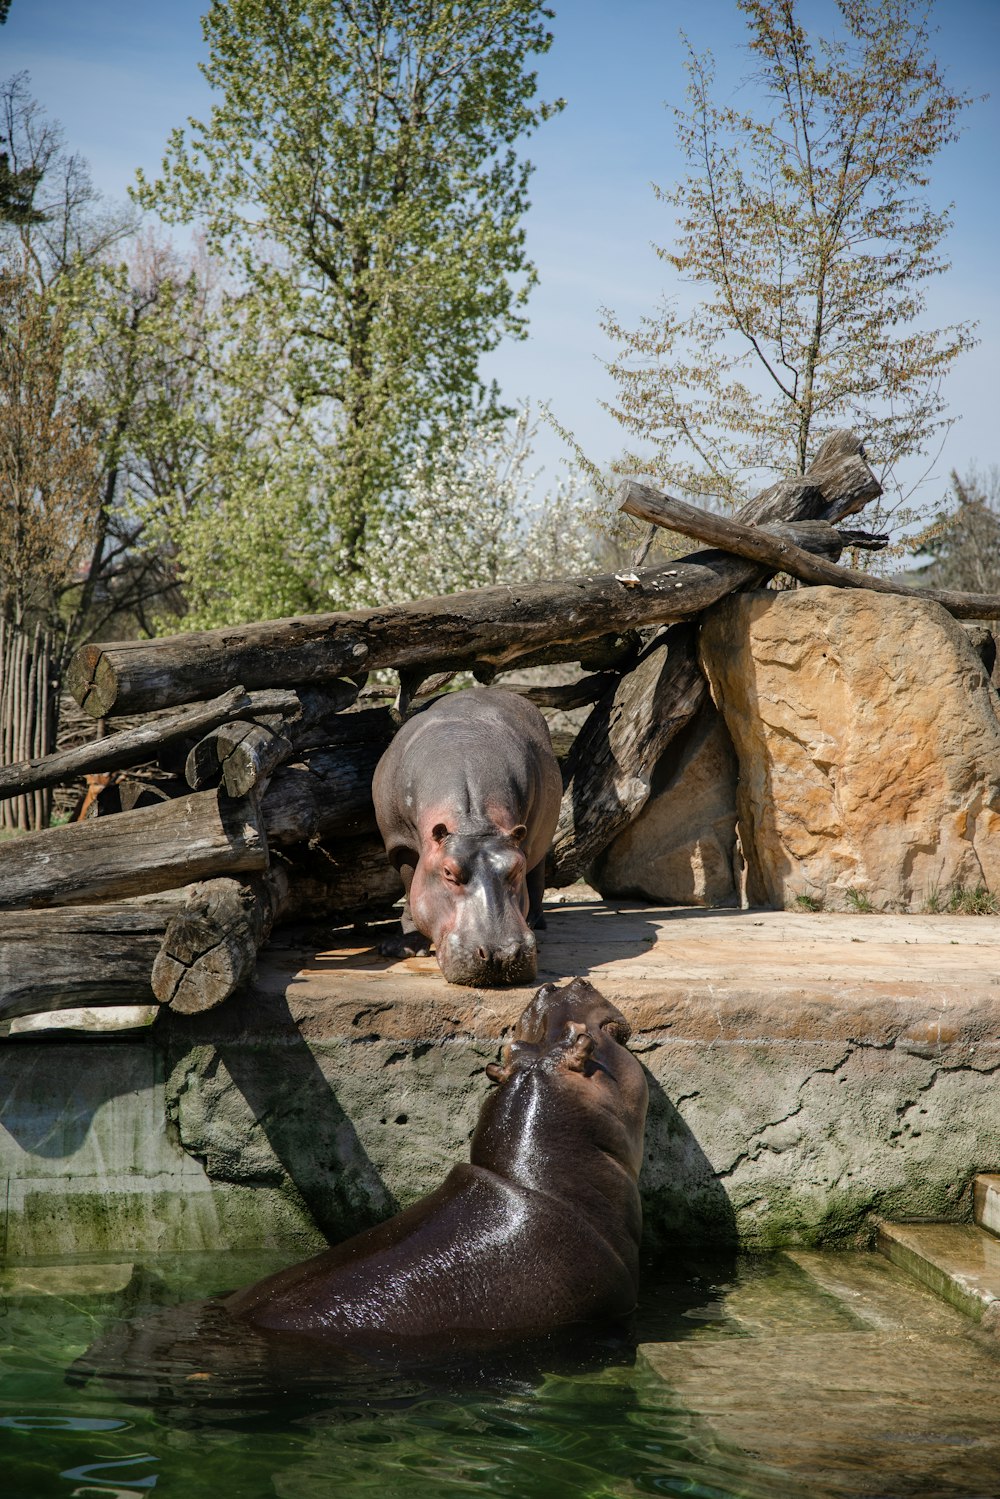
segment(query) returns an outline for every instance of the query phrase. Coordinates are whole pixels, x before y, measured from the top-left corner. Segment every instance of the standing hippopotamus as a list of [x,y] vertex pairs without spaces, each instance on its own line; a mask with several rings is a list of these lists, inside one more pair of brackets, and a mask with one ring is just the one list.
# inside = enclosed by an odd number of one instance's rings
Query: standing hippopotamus
[[556,827],[562,791],[561,776],[543,716],[532,704],[510,692],[490,688],[461,691],[442,698],[404,724],[377,766],[372,787],[376,816],[389,857],[402,876],[406,895],[400,936],[382,946],[385,955],[400,957],[428,951],[433,942],[442,974],[452,983],[486,987],[530,982],[536,975],[536,942],[531,928],[543,927],[544,862]]
[[630,1028],[621,1013],[582,978],[560,989],[551,984],[540,988],[522,1015],[502,1063],[485,1069],[498,1088],[485,1101],[471,1145],[471,1164],[455,1166],[439,1189],[394,1217],[342,1244],[233,1295],[224,1303],[231,1314],[262,1330],[291,1332],[350,1347],[476,1346],[503,1343],[588,1321],[620,1319],[636,1305],[641,1209],[637,1180],[642,1157],[647,1088],[642,1065],[625,1047]]

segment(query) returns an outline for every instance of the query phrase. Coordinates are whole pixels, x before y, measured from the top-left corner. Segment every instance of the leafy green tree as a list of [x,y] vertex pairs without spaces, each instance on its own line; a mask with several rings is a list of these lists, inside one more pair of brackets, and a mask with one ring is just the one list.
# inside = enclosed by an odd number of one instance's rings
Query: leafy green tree
[[497,392],[481,385],[478,359],[506,336],[524,334],[523,304],[534,277],[519,222],[526,207],[530,164],[518,157],[516,142],[559,106],[539,103],[529,60],[549,48],[548,11],[532,0],[294,0],[214,0],[202,24],[210,55],[202,70],[218,96],[209,120],[172,133],[159,181],[138,180],[137,200],[170,222],[200,222],[211,253],[235,268],[241,297],[281,343],[281,358],[271,371],[275,397],[293,417],[299,411],[328,436],[330,511],[346,566],[355,567],[368,519],[395,491],[405,468],[478,406],[497,414]]
[[670,306],[628,331],[608,312],[605,327],[620,349],[610,367],[619,387],[613,412],[635,441],[654,444],[654,454],[630,459],[670,486],[735,505],[762,471],[803,472],[827,431],[847,424],[863,433],[870,458],[888,484],[900,458],[927,452],[947,423],[941,382],[954,360],[974,342],[971,323],[930,330],[922,325],[928,281],[949,269],[939,249],[950,223],[949,212],[932,206],[927,193],[931,163],[958,131],[958,119],[970,100],[950,87],[932,53],[925,0],[838,0],[840,36],[812,41],[801,24],[799,0],[737,0],[746,21],[760,104],[747,110],[714,102],[712,57],[689,56],[688,108],[676,110],[679,142],[690,170],[682,182],[657,194],[677,211],[677,247],[657,250],[664,262],[702,294],[690,313]]
[[931,587],[981,593],[997,593],[1000,589],[1000,468],[992,464],[985,472],[973,465],[963,476],[953,471],[951,477],[951,505],[940,513],[935,522],[914,544],[914,548],[931,559],[917,570],[917,577]]

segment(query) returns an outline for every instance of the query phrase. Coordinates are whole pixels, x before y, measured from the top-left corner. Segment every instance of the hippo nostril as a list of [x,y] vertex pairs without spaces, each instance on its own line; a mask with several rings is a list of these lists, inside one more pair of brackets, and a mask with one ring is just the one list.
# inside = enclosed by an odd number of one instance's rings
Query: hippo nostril
[[480,946],[476,950],[476,955],[479,960],[484,962],[488,960],[490,955],[484,947]]

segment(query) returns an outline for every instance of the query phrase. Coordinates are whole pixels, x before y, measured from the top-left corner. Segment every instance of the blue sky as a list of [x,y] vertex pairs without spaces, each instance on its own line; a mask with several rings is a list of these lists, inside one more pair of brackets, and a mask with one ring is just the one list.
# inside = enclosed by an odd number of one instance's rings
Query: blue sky
[[[509,398],[547,402],[597,462],[612,458],[622,447],[621,430],[600,405],[615,393],[602,363],[612,352],[600,325],[600,307],[611,306],[628,327],[653,310],[664,293],[678,292],[650,245],[672,240],[671,211],[653,197],[651,182],[667,185],[681,172],[669,106],[684,99],[682,26],[697,49],[713,48],[723,89],[736,89],[747,68],[743,23],[732,0],[680,5],[658,0],[553,0],[555,45],[539,66],[542,96],[567,98],[567,109],[531,139],[527,151],[534,163],[527,243],[541,279],[530,304],[530,337],[496,351],[485,367]],[[13,0],[8,21],[0,30],[0,76],[27,69],[35,96],[64,125],[69,144],[88,159],[97,186],[111,198],[122,198],[137,166],[155,174],[170,128],[208,110],[210,94],[196,66],[204,54],[199,21],[203,0]],[[937,51],[956,89],[994,96],[966,114],[966,132],[934,165],[933,197],[953,204],[954,229],[947,245],[954,268],[932,286],[928,316],[933,325],[977,317],[980,343],[949,375],[946,390],[951,415],[961,416],[946,442],[924,497],[942,494],[949,469],[1000,462],[995,357],[1000,343],[1000,292],[996,270],[1000,237],[996,160],[1000,144],[1000,0],[932,0]],[[830,0],[804,0],[803,17],[822,26],[831,16]],[[556,437],[542,435],[538,454],[551,471],[561,448]]]

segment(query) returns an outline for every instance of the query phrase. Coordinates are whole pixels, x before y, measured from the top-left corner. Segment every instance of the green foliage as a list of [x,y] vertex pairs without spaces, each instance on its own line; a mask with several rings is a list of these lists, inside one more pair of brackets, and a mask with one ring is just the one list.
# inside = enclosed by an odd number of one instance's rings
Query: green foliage
[[527,410],[505,425],[465,420],[432,457],[416,463],[405,476],[398,504],[369,527],[356,572],[348,572],[340,558],[334,558],[330,591],[335,607],[353,607],[447,593],[469,588],[578,573],[594,566],[598,543],[595,514],[587,499],[581,474],[568,469],[537,504],[530,501],[534,476],[531,471],[533,427]]
[[327,506],[347,567],[353,569],[369,518],[398,487],[400,475],[477,407],[496,415],[498,398],[479,381],[477,361],[506,335],[524,335],[523,304],[535,274],[525,255],[521,228],[530,164],[519,159],[514,143],[558,107],[535,102],[536,80],[526,63],[551,45],[539,0],[466,0],[460,4],[405,0],[389,8],[382,0],[297,0],[276,7],[268,0],[214,0],[202,24],[211,55],[203,70],[216,95],[210,119],[173,132],[159,181],[138,180],[136,199],[171,222],[200,222],[210,253],[234,268],[243,313],[269,330],[275,346],[269,373],[272,400],[292,421],[310,424],[316,441],[325,434]]
[[871,914],[874,909],[867,893],[861,889],[852,887],[845,891],[845,903],[848,910],[857,914]]
[[951,504],[940,511],[933,524],[913,541],[912,549],[931,559],[916,570],[917,579],[929,587],[981,593],[997,593],[1000,589],[1000,468],[994,465],[983,473],[973,465],[964,477],[953,471],[951,477]]
[[949,226],[949,211],[930,207],[927,191],[932,160],[957,134],[959,117],[971,100],[950,88],[932,52],[923,0],[839,0],[841,37],[812,41],[800,22],[798,0],[737,0],[746,19],[760,107],[743,109],[714,102],[712,58],[690,54],[688,108],[675,111],[679,140],[690,170],[682,182],[657,194],[677,211],[678,246],[657,251],[678,276],[698,288],[702,300],[687,314],[668,305],[632,332],[608,313],[605,327],[620,348],[611,368],[620,388],[613,412],[634,439],[655,444],[655,456],[634,458],[669,486],[731,505],[743,500],[761,471],[803,472],[826,433],[845,424],[863,433],[869,458],[887,485],[900,458],[926,451],[946,421],[940,382],[955,358],[973,342],[971,323],[933,330],[922,326],[927,281],[949,269],[938,249]]

